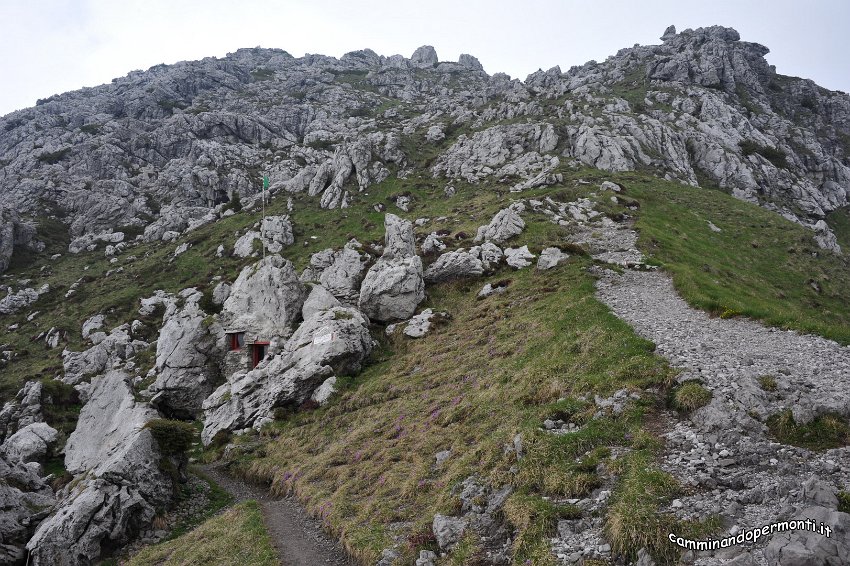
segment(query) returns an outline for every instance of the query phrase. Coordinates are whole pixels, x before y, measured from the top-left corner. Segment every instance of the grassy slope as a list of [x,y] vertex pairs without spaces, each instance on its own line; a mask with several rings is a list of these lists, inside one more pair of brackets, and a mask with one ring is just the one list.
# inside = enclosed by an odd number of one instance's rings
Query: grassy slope
[[[628,188],[628,195],[641,203],[637,224],[642,249],[661,262],[672,275],[678,292],[693,306],[720,315],[740,314],[761,320],[770,325],[821,335],[850,345],[850,310],[846,307],[850,294],[849,264],[847,259],[818,249],[809,231],[769,211],[718,192],[670,184],[647,178],[625,176],[623,182]],[[717,233],[708,228],[709,220],[723,231]]]
[[277,556],[264,526],[261,509],[257,501],[246,501],[207,521],[195,529],[173,540],[146,548],[127,562],[128,566],[173,566],[190,564],[194,566],[212,565],[233,566],[272,566],[278,564]]
[[[381,351],[382,358],[349,384],[339,400],[327,409],[298,414],[264,432],[275,439],[265,449],[267,455],[248,464],[248,474],[270,481],[276,493],[295,492],[337,532],[343,534],[348,547],[366,563],[374,560],[381,549],[392,544],[391,523],[413,522],[398,534],[403,538],[427,533],[434,512],[453,513],[458,502],[450,488],[473,473],[497,484],[512,483],[518,490],[508,507],[512,522],[525,528],[518,538],[515,557],[544,565],[548,550],[543,534],[549,536],[559,513],[573,510],[551,508],[540,496],[571,497],[585,495],[601,481],[595,466],[608,460],[608,445],[630,445],[653,401],[650,396],[618,419],[591,419],[592,405],[576,399],[582,394],[609,394],[624,386],[633,390],[664,385],[670,373],[663,361],[652,354],[653,344],[641,339],[593,298],[593,279],[583,271],[589,262],[580,258],[545,275],[529,269],[508,275],[512,281],[506,294],[477,302],[475,296],[483,281],[449,284],[431,289],[428,306],[449,312],[454,318],[422,341],[395,340]],[[543,419],[556,415],[589,425],[579,433],[557,437],[539,430]],[[519,461],[517,474],[509,472],[517,458],[503,449],[519,432],[526,455]],[[435,453],[450,449],[453,456],[439,470],[433,467]]]

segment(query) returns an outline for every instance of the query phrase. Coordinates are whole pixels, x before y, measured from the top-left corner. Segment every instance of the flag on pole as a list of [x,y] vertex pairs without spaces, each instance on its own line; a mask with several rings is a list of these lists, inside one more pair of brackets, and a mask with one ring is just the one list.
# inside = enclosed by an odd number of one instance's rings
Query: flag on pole
[[263,180],[263,189],[264,191],[268,190],[269,186],[269,180],[268,175],[264,175]]

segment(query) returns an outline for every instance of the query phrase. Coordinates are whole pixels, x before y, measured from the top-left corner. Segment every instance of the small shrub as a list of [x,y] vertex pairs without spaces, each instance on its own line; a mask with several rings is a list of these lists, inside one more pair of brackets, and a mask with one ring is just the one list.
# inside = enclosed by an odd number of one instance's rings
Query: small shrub
[[71,149],[72,148],[68,147],[59,150],[55,152],[44,152],[39,155],[37,159],[41,162],[49,164],[56,164],[67,156]]
[[759,386],[765,391],[772,392],[777,390],[777,381],[773,376],[769,375],[763,375],[758,378]]
[[309,147],[316,150],[327,150],[331,149],[335,146],[335,142],[328,140],[323,139],[319,140],[315,140],[306,144]]
[[101,125],[95,123],[93,124],[85,124],[79,128],[82,132],[87,133],[93,135],[99,134],[101,131]]
[[[223,309],[223,304],[217,304],[213,301],[212,294],[212,290],[208,289],[205,289],[201,298],[198,303],[198,305],[203,311],[209,315],[213,315],[221,313]],[[213,316],[208,316],[204,321],[205,328],[211,326],[214,320],[207,321]]]
[[338,310],[334,310],[334,319],[337,320],[349,320],[353,318],[353,316],[350,312]]
[[850,513],[850,492],[844,491],[840,491],[837,493],[838,503],[837,510],[846,513]]
[[760,155],[772,163],[777,167],[782,168],[787,167],[786,154],[781,150],[767,146],[763,146],[750,139],[746,139],[739,142],[739,146],[743,156],[748,156],[755,153]]
[[276,73],[272,70],[263,68],[258,68],[250,72],[255,81],[259,81],[268,80],[274,77]]
[[696,381],[690,381],[685,383],[676,390],[673,397],[673,403],[675,408],[681,411],[689,412],[695,410],[708,404],[712,397],[712,393]]
[[162,453],[167,456],[180,455],[188,451],[196,437],[196,430],[189,424],[181,421],[169,419],[153,419],[144,426],[150,430]]
[[241,211],[243,206],[241,200],[240,193],[234,191],[231,197],[229,202],[223,207],[222,212],[228,210],[232,210],[237,213]]

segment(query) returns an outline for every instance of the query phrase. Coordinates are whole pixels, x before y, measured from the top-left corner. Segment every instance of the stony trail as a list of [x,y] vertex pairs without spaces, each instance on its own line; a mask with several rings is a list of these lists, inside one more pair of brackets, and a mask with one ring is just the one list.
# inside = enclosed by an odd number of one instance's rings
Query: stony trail
[[[754,565],[850,564],[850,515],[837,512],[836,492],[850,487],[850,450],[846,447],[817,452],[775,442],[764,423],[771,416],[790,409],[797,423],[806,423],[828,412],[850,417],[850,348],[821,337],[768,327],[751,319],[721,319],[690,307],[678,294],[669,275],[644,266],[632,222],[613,222],[595,212],[595,204],[586,198],[560,205],[552,221],[569,227],[572,242],[584,246],[596,260],[619,266],[619,271],[594,266],[598,298],[640,335],[656,344],[656,351],[680,371],[677,382],[696,380],[712,393],[711,403],[687,415],[663,414],[665,449],[659,465],[683,485],[685,493],[665,510],[682,519],[720,518],[724,527],[718,537],[794,518],[812,518],[830,525],[836,531],[831,538],[809,532],[773,534],[754,545],[738,545],[712,552],[686,553],[687,561],[703,566],[726,564]],[[579,563],[583,558],[607,555],[599,517],[575,522],[561,521],[552,549],[564,564]],[[602,512],[613,484],[607,484],[578,505]],[[769,375],[777,387],[765,390],[759,379]]]
[[245,482],[229,475],[219,466],[210,465],[201,467],[202,471],[233,496],[237,502],[253,499],[260,503],[267,529],[283,566],[349,566],[355,564],[338,544],[323,531],[320,523],[308,515],[302,506],[291,498],[277,499],[272,497],[266,489]]
[[[670,510],[682,518],[704,518],[719,513],[729,534],[788,518],[816,516],[835,526],[846,544],[850,543],[847,515],[836,513],[835,490],[850,486],[850,450],[845,447],[817,453],[772,441],[763,422],[769,416],[790,408],[799,423],[831,411],[847,417],[850,412],[850,349],[825,338],[767,327],[752,320],[714,318],[689,306],[678,296],[668,275],[659,272],[626,270],[621,275],[605,269],[597,284],[597,297],[640,335],[656,343],[658,353],[681,371],[677,381],[698,380],[713,393],[712,402],[674,425],[665,435],[667,446],[661,465],[695,493],[674,502]],[[796,533],[772,536],[753,548],[737,546],[715,553],[699,553],[696,564],[722,564],[734,559],[736,564],[802,564],[814,557],[823,564],[840,563],[842,547],[815,533]],[[770,375],[777,381],[776,391],[765,391],[759,384],[758,377]]]

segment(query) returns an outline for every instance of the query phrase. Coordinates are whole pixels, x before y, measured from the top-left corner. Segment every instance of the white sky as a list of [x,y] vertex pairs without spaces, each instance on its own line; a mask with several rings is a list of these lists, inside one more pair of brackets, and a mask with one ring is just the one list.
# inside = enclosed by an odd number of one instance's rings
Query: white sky
[[157,64],[224,55],[241,47],[279,47],[296,56],[315,52],[339,57],[346,52],[368,47],[383,55],[400,53],[408,57],[420,44],[434,45],[441,60],[455,61],[461,52],[477,55],[488,73],[503,72],[522,79],[535,70],[560,65],[563,70],[591,59],[601,60],[632,44],[657,44],[664,29],[672,23],[680,30],[718,24],[737,28],[743,40],[761,43],[772,49],[767,57],[780,73],[810,78],[827,88],[850,92],[850,34],[845,33],[850,20],[850,3],[843,0],[773,1],[715,0],[691,6],[681,0],[513,0],[399,0],[395,1],[295,0],[0,0],[0,115],[35,104],[35,100],[58,93],[101,84],[135,69],[146,69]]

